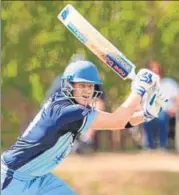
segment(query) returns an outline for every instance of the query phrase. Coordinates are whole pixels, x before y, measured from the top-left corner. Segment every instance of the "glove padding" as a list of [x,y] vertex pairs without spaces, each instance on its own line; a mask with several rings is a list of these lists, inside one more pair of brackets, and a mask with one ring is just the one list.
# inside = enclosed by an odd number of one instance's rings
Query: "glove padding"
[[138,93],[139,94],[143,97],[145,93],[151,89],[153,87],[157,87],[159,84],[159,76],[151,71],[147,69],[141,69],[136,76],[131,85],[131,88],[132,92]]
[[166,105],[168,101],[168,99],[158,88],[157,90],[151,89],[146,95],[146,99],[144,103],[144,121],[147,122],[148,122],[154,119],[154,118],[158,118],[159,115],[163,108],[165,108]]

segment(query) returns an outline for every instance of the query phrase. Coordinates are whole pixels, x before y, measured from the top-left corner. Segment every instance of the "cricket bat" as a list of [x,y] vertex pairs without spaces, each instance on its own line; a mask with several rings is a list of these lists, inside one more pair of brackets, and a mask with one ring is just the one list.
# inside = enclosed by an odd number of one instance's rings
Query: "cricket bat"
[[64,8],[57,16],[58,20],[62,22],[71,33],[76,36],[76,38],[80,41],[100,59],[106,64],[116,73],[123,79],[129,79],[133,80],[135,77],[135,70],[136,66],[129,60],[111,43],[84,18],[72,5],[68,4]]

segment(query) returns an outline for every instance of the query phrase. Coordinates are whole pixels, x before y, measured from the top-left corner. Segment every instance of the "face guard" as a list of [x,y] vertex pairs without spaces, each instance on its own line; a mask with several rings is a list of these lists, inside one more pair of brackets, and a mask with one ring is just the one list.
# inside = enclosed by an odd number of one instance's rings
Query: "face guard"
[[92,63],[88,61],[76,61],[76,62],[69,64],[69,65],[65,70],[63,76],[62,74],[61,89],[65,96],[66,96],[69,98],[77,99],[78,98],[85,98],[83,97],[74,97],[73,95],[73,91],[78,89],[76,88],[74,89],[72,85],[72,83],[80,83],[78,82],[91,83],[95,85],[95,87],[94,92],[92,97],[88,97],[91,99],[91,106],[94,107],[97,99],[102,93],[100,87],[102,83],[97,69],[95,65]]
[[85,98],[86,100],[86,105],[85,106],[89,105],[87,103],[89,101],[91,102],[90,106],[93,108],[95,107],[97,98],[99,98],[102,94],[103,93],[98,85],[95,85],[94,90],[92,97],[88,97],[78,96],[78,97],[73,95],[74,90],[79,90],[79,88],[74,88],[72,84],[72,83],[67,80],[62,80],[61,85],[61,90],[65,96],[71,99],[83,99]]

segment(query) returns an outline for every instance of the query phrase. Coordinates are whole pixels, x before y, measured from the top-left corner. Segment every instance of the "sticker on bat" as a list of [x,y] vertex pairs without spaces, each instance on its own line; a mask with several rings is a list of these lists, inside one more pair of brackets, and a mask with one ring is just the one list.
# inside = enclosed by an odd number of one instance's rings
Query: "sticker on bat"
[[71,23],[70,22],[67,26],[67,28],[81,41],[84,45],[86,43],[87,39],[86,37],[82,35],[78,29]]
[[69,7],[68,7],[61,13],[61,17],[64,21],[66,19],[70,12],[69,9]]
[[129,72],[127,71],[128,69],[125,71],[123,66],[120,65],[122,64],[118,64],[120,63],[116,61],[115,58],[113,58],[110,54],[106,54],[100,51],[93,43],[89,42],[86,43],[88,44],[86,44],[88,48],[89,48],[101,59],[109,66],[118,74],[123,78],[126,78],[130,72],[129,70]]
[[[129,71],[128,68],[129,70],[129,65],[126,69],[126,62],[121,60],[119,62],[118,60],[120,59],[117,60],[109,54],[106,54],[106,57],[110,60],[110,64],[108,65],[110,65],[112,61],[112,66],[116,71],[117,72],[124,78],[128,76],[127,75],[130,73],[132,66]],[[124,65],[125,64],[125,67]]]
[[130,62],[129,63],[125,56],[124,57],[117,55],[116,55],[112,53],[111,53],[118,62],[120,62],[120,63],[125,69],[125,71],[126,69],[128,73],[131,72],[131,71],[133,67],[132,63],[131,65]]

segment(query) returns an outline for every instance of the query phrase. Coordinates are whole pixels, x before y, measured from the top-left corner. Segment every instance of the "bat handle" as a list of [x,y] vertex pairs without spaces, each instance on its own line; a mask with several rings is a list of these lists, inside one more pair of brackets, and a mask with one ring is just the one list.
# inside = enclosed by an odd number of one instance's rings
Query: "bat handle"
[[136,76],[135,69],[132,69],[132,70],[127,77],[128,79],[133,80],[134,80]]

